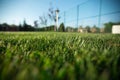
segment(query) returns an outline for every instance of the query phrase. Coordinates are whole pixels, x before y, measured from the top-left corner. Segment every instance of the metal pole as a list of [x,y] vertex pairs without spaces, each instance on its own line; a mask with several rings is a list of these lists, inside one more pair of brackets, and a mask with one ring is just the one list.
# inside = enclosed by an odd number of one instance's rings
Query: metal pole
[[64,26],[66,23],[66,12],[64,10]]
[[59,10],[57,8],[56,13],[56,30],[54,31],[57,31],[58,27],[58,16]]
[[77,5],[77,29],[79,27],[78,23],[79,19],[79,5]]
[[58,12],[56,12],[56,31],[58,28]]
[[102,5],[102,0],[100,0],[99,12],[98,24],[98,27],[101,27],[101,17]]

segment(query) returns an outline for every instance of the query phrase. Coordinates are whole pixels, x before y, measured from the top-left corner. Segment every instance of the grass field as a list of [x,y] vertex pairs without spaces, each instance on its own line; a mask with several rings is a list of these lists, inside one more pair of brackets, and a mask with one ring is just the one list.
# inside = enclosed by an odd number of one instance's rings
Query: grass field
[[0,32],[0,80],[120,80],[120,35],[106,34],[90,34],[70,33],[65,33],[45,32]]

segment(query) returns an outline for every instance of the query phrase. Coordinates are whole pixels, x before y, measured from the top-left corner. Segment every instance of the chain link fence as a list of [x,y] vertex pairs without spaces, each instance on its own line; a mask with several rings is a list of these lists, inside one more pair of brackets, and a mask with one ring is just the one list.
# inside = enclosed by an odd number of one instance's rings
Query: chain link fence
[[120,7],[119,9],[120,4],[120,0],[89,0],[85,2],[77,5],[77,6],[71,8],[66,11],[62,12],[59,14],[61,18],[60,17],[59,24],[61,23],[65,23],[64,24],[66,28],[68,27],[72,27],[77,29],[81,26],[84,27],[89,26],[91,27],[96,26],[100,28],[103,28],[105,23],[112,22],[120,22]]

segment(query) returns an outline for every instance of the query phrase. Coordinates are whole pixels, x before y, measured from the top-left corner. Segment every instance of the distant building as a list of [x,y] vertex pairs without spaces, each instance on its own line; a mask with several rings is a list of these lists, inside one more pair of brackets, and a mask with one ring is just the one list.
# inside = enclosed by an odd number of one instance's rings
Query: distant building
[[105,32],[104,28],[100,28],[100,33],[104,33]]
[[97,32],[97,29],[96,28],[92,28],[91,27],[90,32],[95,33]]
[[78,32],[83,33],[88,33],[88,30],[84,28],[80,28],[79,27]]
[[73,32],[75,30],[68,28],[68,32]]
[[112,28],[112,33],[115,34],[120,34],[120,25],[113,25]]
[[74,28],[70,27],[67,27],[66,30],[68,32],[74,32]]

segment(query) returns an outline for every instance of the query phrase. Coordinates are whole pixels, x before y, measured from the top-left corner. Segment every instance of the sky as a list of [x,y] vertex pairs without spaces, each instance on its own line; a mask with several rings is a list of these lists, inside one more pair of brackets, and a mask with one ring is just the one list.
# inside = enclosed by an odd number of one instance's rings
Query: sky
[[[60,11],[61,22],[65,21],[64,20],[64,11],[66,14],[66,24],[72,23],[70,21],[74,22],[76,18],[77,10],[77,5],[80,4],[79,9],[79,22],[84,23],[86,22],[82,20],[86,17],[94,16],[99,14],[99,1],[101,0],[0,0],[0,23],[4,23],[20,25],[18,24],[23,23],[24,18],[25,19],[27,23],[33,25],[33,23],[35,20],[39,20],[39,16],[44,16],[42,15],[48,16],[48,10],[50,7],[51,6],[55,9],[57,9],[57,7]],[[116,11],[120,11],[120,7],[119,9],[120,4],[120,0],[102,0],[103,2],[102,10],[102,14],[114,12]],[[120,14],[117,14],[113,17],[117,20],[115,17],[119,18],[118,17]],[[106,18],[102,20],[111,20],[106,17]],[[73,23],[71,24],[75,24],[77,23]],[[85,2],[87,3],[84,3]],[[94,20],[93,21],[94,23]]]
[[35,20],[38,20],[39,18],[39,16],[47,15],[48,13],[48,9],[49,9],[51,5],[56,9],[58,8],[62,11],[64,11],[70,8],[71,7],[75,6],[79,3],[81,3],[87,0],[0,0],[0,21],[1,23],[6,22],[10,24],[17,24],[22,23],[22,22],[25,18],[26,20],[29,24],[33,24],[34,19]]

